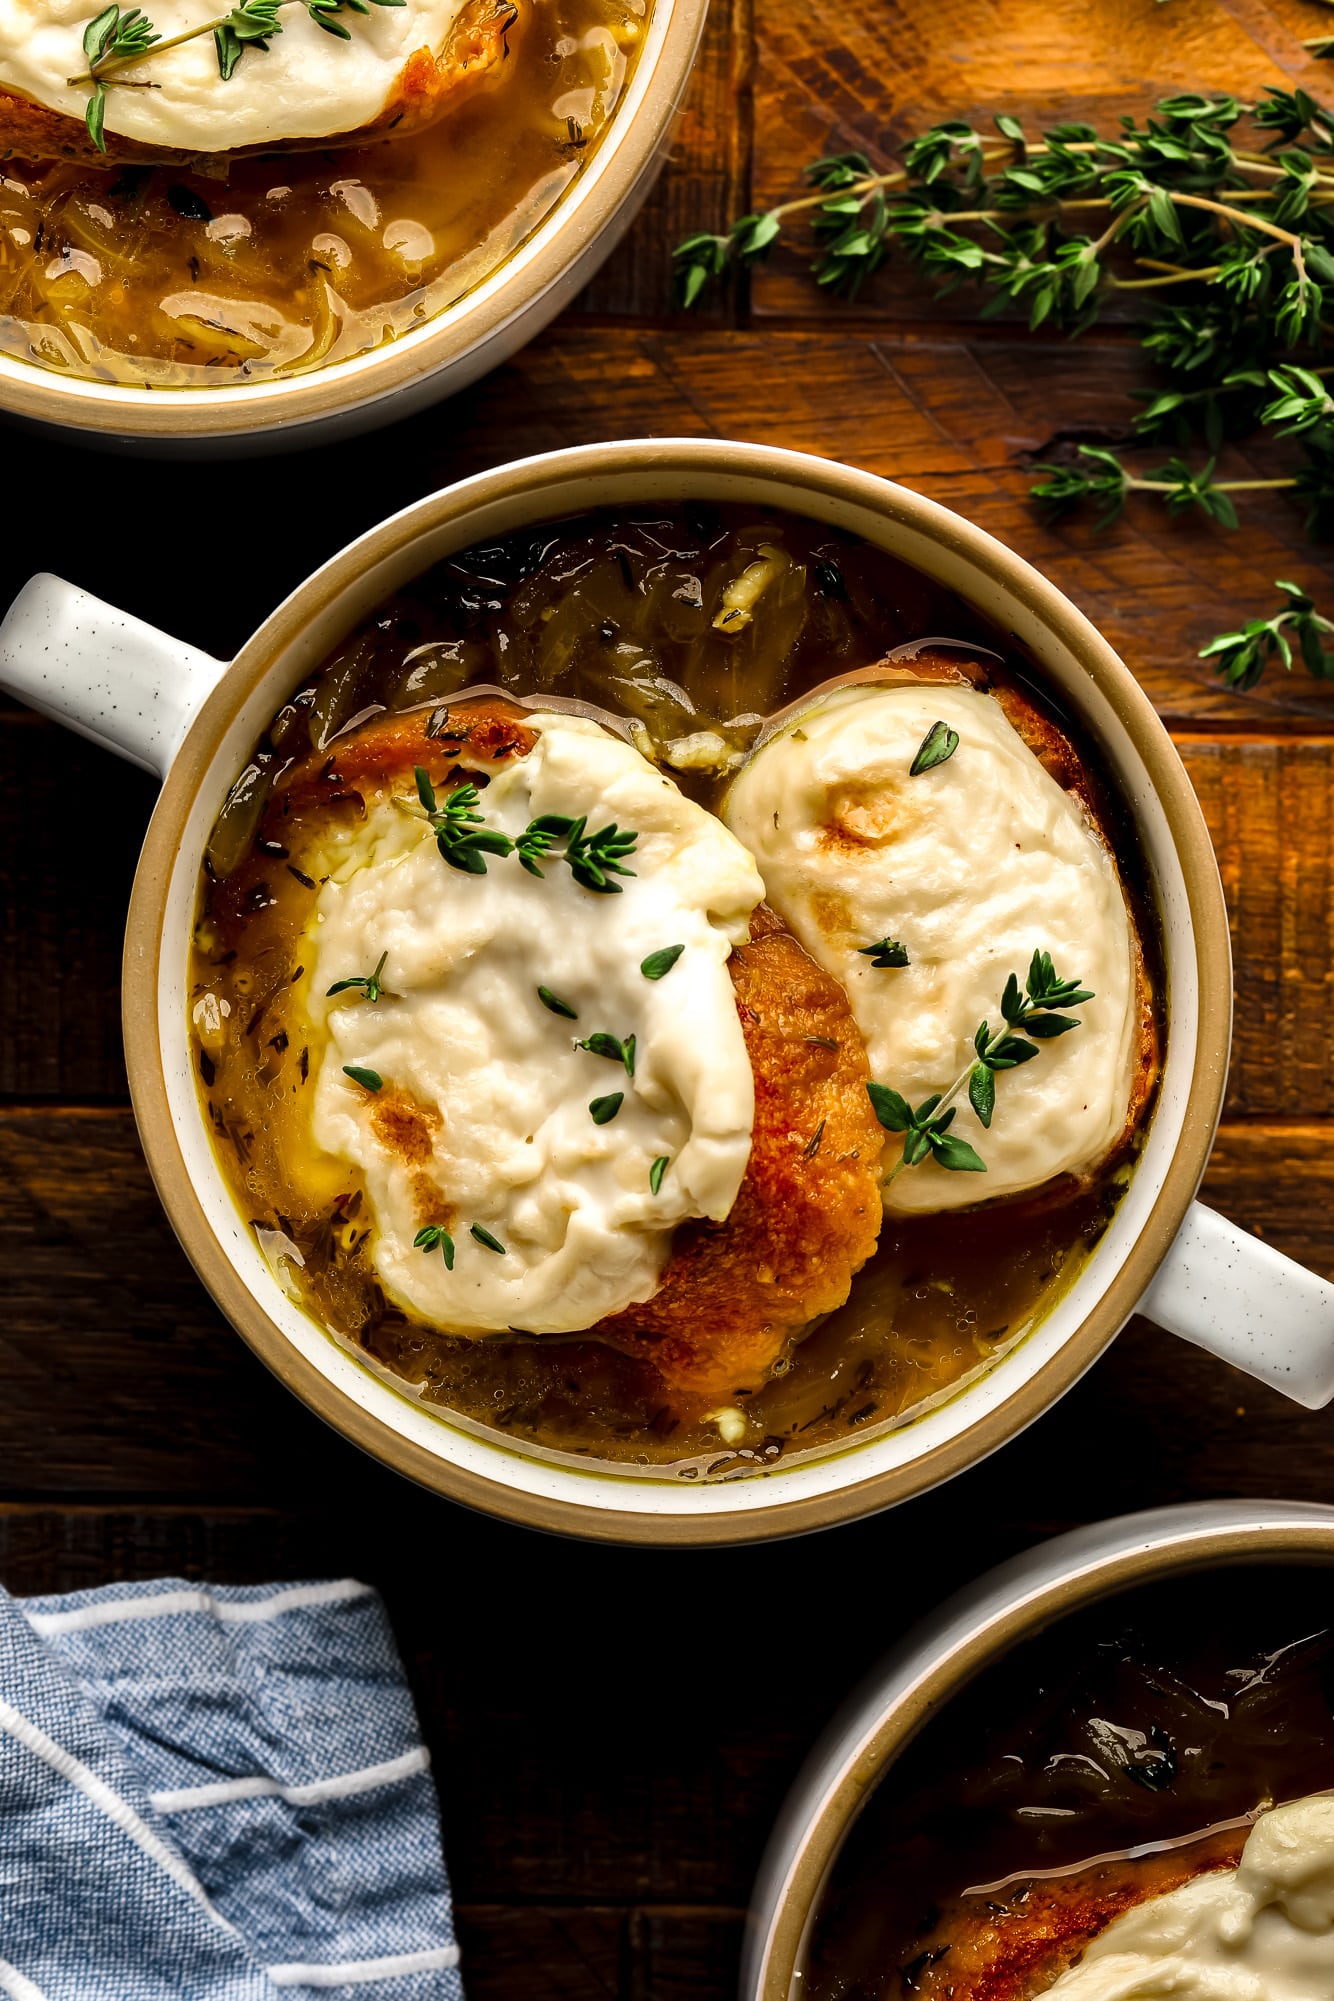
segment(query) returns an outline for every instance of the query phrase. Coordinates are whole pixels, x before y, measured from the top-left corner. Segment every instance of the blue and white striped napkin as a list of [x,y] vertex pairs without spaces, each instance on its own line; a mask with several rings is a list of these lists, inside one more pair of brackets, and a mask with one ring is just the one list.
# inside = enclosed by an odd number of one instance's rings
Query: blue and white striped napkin
[[276,1587],[203,1589],[170,1579],[18,1602],[0,1590],[0,1994],[14,2001],[309,2001],[463,2001],[435,1794],[412,1703],[381,1600],[353,1580]]

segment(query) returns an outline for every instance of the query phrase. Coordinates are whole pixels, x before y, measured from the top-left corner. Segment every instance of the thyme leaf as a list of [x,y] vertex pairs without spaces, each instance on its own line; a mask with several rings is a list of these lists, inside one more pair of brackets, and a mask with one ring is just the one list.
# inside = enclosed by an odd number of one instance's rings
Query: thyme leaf
[[1000,1001],[1001,1025],[993,1031],[985,1019],[974,1033],[972,1058],[946,1091],[930,1096],[915,1108],[899,1092],[872,1079],[866,1087],[877,1120],[886,1131],[904,1135],[901,1156],[886,1178],[886,1186],[906,1167],[915,1166],[930,1156],[950,1171],[986,1172],[986,1165],[973,1146],[949,1131],[958,1109],[952,1102],[966,1086],[970,1105],[984,1130],[991,1127],[996,1101],[995,1075],[1039,1056],[1039,1044],[1079,1027],[1079,1019],[1059,1013],[1060,1009],[1078,1006],[1096,997],[1076,980],[1063,979],[1055,970],[1050,954],[1038,948],[1032,955],[1022,989],[1016,974],[1009,974]]
[[649,1174],[649,1185],[650,1191],[655,1197],[659,1194],[665,1174],[670,1164],[670,1157],[662,1156],[655,1159],[651,1166]]
[[662,948],[648,955],[641,963],[640,969],[642,976],[651,981],[659,981],[673,968],[685,951],[683,943]]
[[938,720],[933,723],[918,749],[909,768],[909,775],[914,777],[922,774],[942,764],[953,756],[959,745],[960,739],[957,733],[942,720]]
[[483,1226],[474,1222],[470,1227],[470,1235],[482,1246],[499,1255],[507,1255],[507,1247]]
[[615,1092],[591,1101],[589,1105],[590,1114],[595,1124],[602,1127],[615,1119],[622,1107],[624,1100],[624,1092]]
[[575,1047],[597,1056],[619,1063],[625,1063],[625,1045],[621,1039],[602,1031],[596,1031],[587,1037],[576,1040]]
[[543,1006],[554,1015],[570,1020],[578,1020],[577,1011],[567,1002],[552,992],[549,988],[539,985],[537,989],[538,998]]
[[372,1093],[378,1093],[383,1087],[383,1079],[380,1074],[369,1068],[351,1065],[343,1065],[343,1072],[353,1081]]

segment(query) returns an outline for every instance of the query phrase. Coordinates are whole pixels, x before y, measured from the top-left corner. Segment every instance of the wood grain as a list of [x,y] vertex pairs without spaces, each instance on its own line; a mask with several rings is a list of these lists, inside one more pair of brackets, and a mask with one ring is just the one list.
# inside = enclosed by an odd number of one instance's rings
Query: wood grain
[[[169,473],[133,470],[154,523],[154,563],[126,566],[112,536],[50,537],[72,483],[107,479],[109,462],[54,445],[25,464],[30,504],[8,521],[0,550],[0,603],[37,568],[57,566],[85,587],[221,656],[233,651],[285,593],[352,536],[431,489],[522,455],[594,440],[637,435],[743,437],[841,459],[902,482],[958,509],[1041,568],[1106,631],[1171,725],[1227,724],[1252,729],[1334,730],[1334,687],[1275,669],[1253,694],[1228,695],[1196,652],[1216,632],[1271,604],[1275,576],[1294,576],[1334,600],[1334,556],[1306,541],[1299,509],[1280,495],[1249,495],[1240,534],[1197,519],[1170,521],[1152,502],[1138,501],[1116,525],[1099,532],[1085,519],[1049,524],[1027,497],[1034,461],[1069,455],[1079,440],[1116,441],[1128,432],[1143,371],[1135,349],[1113,343],[1034,343],[1011,333],[920,336],[861,329],[833,343],[820,332],[742,332],[690,324],[680,332],[633,326],[589,328],[566,324],[464,397],[367,443],[277,460],[264,468],[265,504],[283,525],[262,562],[232,563],[209,552],[202,524],[252,506],[256,473],[247,463],[174,466]],[[1238,474],[1273,472],[1267,457],[1234,452],[1227,465]],[[340,495],[336,510],[310,505],[310,494],[326,488]],[[155,479],[169,480],[171,507],[154,499]]]
[[[1269,86],[1302,85],[1318,99],[1329,96],[1328,70],[1301,48],[1300,37],[1321,32],[1320,16],[1299,0],[1264,5],[1255,0],[1176,0],[1170,23],[1156,0],[1065,0],[1057,12],[1028,0],[1000,0],[981,14],[965,0],[930,5],[914,0],[860,10],[853,19],[835,0],[797,7],[782,0],[760,0],[755,101],[754,201],[761,208],[799,194],[801,166],[825,152],[862,151],[879,171],[892,168],[905,141],[942,119],[963,119],[989,132],[999,110],[1019,115],[1029,132],[1072,120],[1112,133],[1124,113],[1142,122],[1156,99],[1177,90],[1216,92],[1254,101]],[[939,303],[900,257],[864,293],[858,310],[887,320],[976,319],[981,298],[966,288]],[[840,306],[812,285],[795,253],[780,251],[748,287],[754,313],[838,324]],[[1143,316],[1144,306],[1122,299],[1106,308],[1109,319]]]
[[[0,1330],[0,1454],[5,1494],[15,1497],[153,1494],[183,1502],[197,1497],[289,1507],[331,1477],[335,1462],[353,1456],[295,1405],[231,1334],[194,1279],[156,1201],[128,1110],[12,1107],[0,1111],[0,1174],[8,1196],[0,1212],[0,1267],[6,1274],[6,1310]],[[1206,1199],[1277,1247],[1334,1278],[1334,1154],[1325,1125],[1253,1122],[1223,1128],[1205,1186]],[[1249,1384],[1161,1336],[1154,1376],[1169,1422],[1180,1423],[1179,1377],[1202,1369],[1210,1407],[1250,1401]],[[1317,1494],[1330,1465],[1327,1420],[1279,1404],[1290,1441],[1318,1450],[1312,1467],[1276,1469]],[[1167,1455],[1163,1478],[1198,1466],[1188,1426]],[[1117,1349],[1104,1366],[1113,1380],[1132,1373]]]
[[[712,0],[694,74],[670,139],[670,168],[658,181],[622,247],[586,287],[573,308],[572,317],[662,318],[672,312],[672,249],[683,237],[701,230],[725,231],[748,204],[751,75],[754,47],[750,0]],[[727,322],[734,316],[735,301],[717,292],[702,306],[704,322]]]

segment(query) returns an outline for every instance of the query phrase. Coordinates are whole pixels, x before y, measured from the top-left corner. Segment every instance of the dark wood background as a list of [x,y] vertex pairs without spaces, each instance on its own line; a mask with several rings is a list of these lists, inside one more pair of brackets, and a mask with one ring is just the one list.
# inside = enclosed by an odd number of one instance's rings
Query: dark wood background
[[[771,1818],[810,1738],[860,1671],[922,1608],[996,1558],[1088,1517],[1202,1494],[1334,1498],[1334,1419],[1302,1412],[1138,1321],[1063,1405],[996,1459],[931,1498],[831,1536],[763,1549],[700,1554],[615,1551],[558,1542],[498,1525],[416,1492],[333,1437],[271,1381],[214,1312],[159,1215],[126,1103],[116,994],[124,905],[153,787],[92,749],[14,708],[0,712],[0,1579],[17,1594],[169,1573],[233,1582],[355,1572],[387,1594],[436,1763],[471,2001],[713,2001],[732,1992],[743,1907]],[[1274,673],[1257,693],[1229,697],[1193,655],[1215,631],[1270,603],[1275,576],[1311,580],[1334,605],[1334,559],[1304,543],[1297,510],[1257,495],[1238,534],[1137,510],[1108,532],[1041,525],[1025,498],[1028,464],[1075,440],[1122,436],[1144,373],[1131,332],[1111,326],[1075,345],[977,321],[966,294],[939,308],[891,272],[852,310],[827,303],[783,260],[688,322],[671,312],[667,251],[681,233],[783,195],[815,152],[858,145],[877,157],[940,115],[1113,118],[1176,86],[1250,93],[1286,78],[1334,100],[1334,69],[1305,59],[1298,40],[1334,23],[1310,0],[753,0],[717,0],[669,172],[631,236],[571,312],[525,354],[462,398],[356,445],[274,462],[212,466],[136,464],[1,433],[0,605],[34,568],[49,567],[217,653],[227,653],[310,567],[388,511],[462,474],[552,446],[643,433],[728,435],[803,447],[888,474],[961,510],[1039,564],[1094,617],[1145,683],[1181,747],[1215,836],[1233,920],[1238,1018],[1228,1112],[1206,1187],[1217,1206],[1283,1249],[1334,1276],[1334,689]]]

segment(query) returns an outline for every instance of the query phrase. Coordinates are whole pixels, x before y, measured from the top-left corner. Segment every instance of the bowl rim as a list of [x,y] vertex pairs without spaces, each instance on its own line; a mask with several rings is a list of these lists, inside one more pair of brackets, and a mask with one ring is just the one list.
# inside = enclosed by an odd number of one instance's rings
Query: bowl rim
[[1334,1505],[1244,1499],[1191,1502],[1109,1518],[1038,1544],[964,1586],[912,1628],[850,1694],[813,1748],[786,1798],[760,1867],[747,1920],[739,2001],[794,2001],[801,1994],[804,1951],[829,1873],[859,1813],[891,1766],[922,1729],[981,1672],[1058,1620],[1152,1580],[1256,1563],[1334,1564]]
[[[113,440],[165,444],[187,437],[193,441],[260,440],[361,411],[477,355],[515,330],[548,297],[552,315],[561,306],[560,280],[587,259],[655,168],[685,94],[704,27],[709,0],[654,0],[643,48],[627,91],[586,168],[515,250],[462,297],[404,335],[339,364],[285,377],[223,387],[153,389],[63,376],[19,357],[0,353],[0,412],[30,422]],[[485,365],[503,358],[498,348]]]
[[[782,448],[699,438],[625,441],[575,447],[504,465],[423,498],[349,544],[295,590],[242,648],[201,709],[169,771],[148,829],[131,896],[124,957],[123,1024],[130,1089],[145,1154],[169,1219],[200,1277],[229,1321],[283,1384],[348,1440],[435,1492],[520,1524],[604,1541],[681,1546],[759,1541],[825,1528],[910,1498],[989,1455],[1043,1413],[1090,1367],[1130,1316],[1175,1237],[1203,1173],[1221,1109],[1231,1022],[1230,944],[1221,884],[1207,828],[1187,773],[1146,695],[1104,638],[1056,587],[1001,543],[943,506],[867,472]],[[366,571],[434,529],[469,518],[494,502],[526,503],[528,520],[558,518],[562,493],[606,473],[671,479],[673,493],[688,492],[691,480],[740,474],[834,503],[858,505],[958,551],[984,576],[1024,598],[1114,704],[1152,783],[1186,882],[1200,990],[1194,1067],[1176,1144],[1139,1235],[1082,1324],[999,1405],[911,1460],[820,1494],[783,1500],[778,1473],[745,1481],[754,1503],[729,1511],[642,1511],[521,1490],[441,1458],[344,1394],[295,1348],[251,1293],[216,1235],[191,1178],[171,1107],[159,1022],[166,903],[195,795],[208,776],[233,715],[278,659]]]

